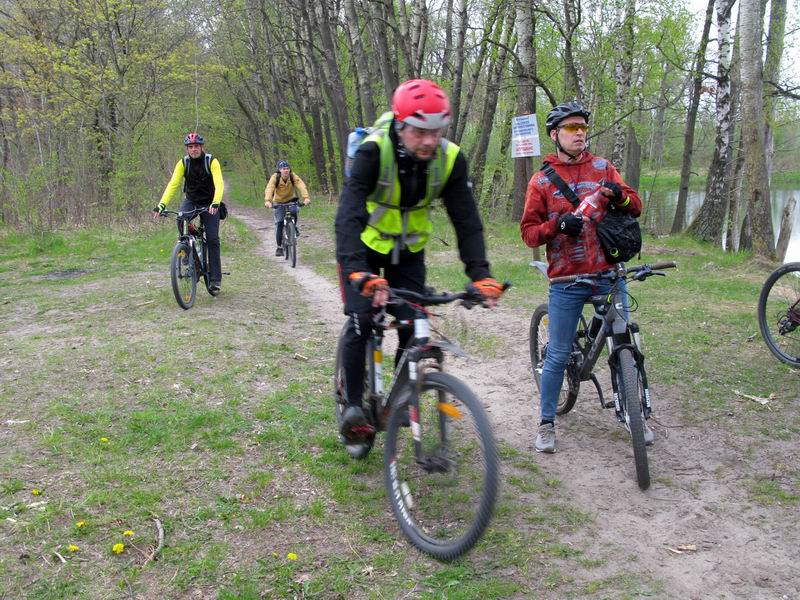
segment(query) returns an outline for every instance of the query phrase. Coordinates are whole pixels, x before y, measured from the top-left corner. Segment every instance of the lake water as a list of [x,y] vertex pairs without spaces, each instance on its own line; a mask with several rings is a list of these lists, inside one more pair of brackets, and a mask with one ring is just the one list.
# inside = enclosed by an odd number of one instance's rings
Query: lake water
[[[678,191],[655,191],[651,193],[645,190],[641,190],[644,206],[644,211],[641,218],[641,223],[646,230],[653,233],[668,234],[671,228],[677,204]],[[796,202],[793,218],[792,234],[784,262],[791,262],[800,261],[800,190],[788,189],[771,189],[771,202],[773,229],[776,241],[783,209],[789,198],[794,197]],[[704,191],[690,191],[687,198],[687,222],[691,223],[699,211],[705,195]]]

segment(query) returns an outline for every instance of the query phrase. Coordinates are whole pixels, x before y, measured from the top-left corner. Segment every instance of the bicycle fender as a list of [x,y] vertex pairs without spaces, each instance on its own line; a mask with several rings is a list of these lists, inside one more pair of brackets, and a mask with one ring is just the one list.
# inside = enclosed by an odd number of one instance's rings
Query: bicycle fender
[[438,347],[443,350],[448,351],[457,356],[466,358],[468,355],[461,347],[454,343],[449,341],[441,340],[432,340],[427,345],[429,346]]

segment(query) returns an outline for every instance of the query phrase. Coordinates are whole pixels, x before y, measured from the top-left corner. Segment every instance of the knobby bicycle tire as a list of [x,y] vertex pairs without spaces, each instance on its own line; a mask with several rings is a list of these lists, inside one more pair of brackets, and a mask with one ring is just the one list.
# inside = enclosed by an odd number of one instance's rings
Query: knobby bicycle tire
[[757,310],[760,332],[769,350],[778,360],[795,367],[800,367],[800,326],[797,322],[800,317],[800,261],[785,264],[771,273],[765,282],[760,293]]
[[[345,380],[343,360],[342,358],[344,335],[348,325],[346,323],[341,331],[338,339],[334,375],[334,383],[335,414],[337,422],[337,432],[341,429],[343,414],[347,404],[345,389]],[[340,442],[344,445],[346,450],[351,457],[358,459],[363,459],[368,455],[374,443],[375,438],[375,434],[368,436],[362,441],[356,443],[352,443],[339,433]]]
[[619,353],[619,391],[625,412],[627,424],[631,437],[638,485],[643,491],[650,487],[650,478],[648,460],[644,434],[644,422],[642,402],[639,386],[640,379],[633,354],[630,349],[622,349]]
[[440,560],[452,560],[468,551],[479,539],[488,525],[494,510],[498,486],[498,461],[495,441],[488,418],[475,394],[461,381],[446,373],[426,371],[420,387],[419,432],[423,453],[440,469],[427,470],[417,463],[414,447],[414,421],[409,428],[404,425],[408,402],[398,402],[392,409],[385,439],[384,464],[385,484],[394,514],[405,536],[418,549]]
[[180,241],[174,247],[171,260],[171,277],[172,287],[176,300],[180,307],[186,310],[190,309],[193,305],[196,297],[197,275],[197,271],[194,264],[193,253],[192,249],[186,242]]
[[[529,346],[532,370],[537,388],[541,395],[541,372],[546,354],[546,347],[549,340],[548,327],[548,304],[542,304],[535,310],[530,322],[529,333]],[[561,415],[568,413],[574,406],[578,396],[580,387],[580,381],[575,372],[575,367],[570,359],[566,367],[564,379],[557,403],[556,414]]]
[[291,267],[295,269],[297,260],[296,247],[297,243],[295,226],[293,221],[291,219],[286,225],[286,233],[285,250],[287,258]]

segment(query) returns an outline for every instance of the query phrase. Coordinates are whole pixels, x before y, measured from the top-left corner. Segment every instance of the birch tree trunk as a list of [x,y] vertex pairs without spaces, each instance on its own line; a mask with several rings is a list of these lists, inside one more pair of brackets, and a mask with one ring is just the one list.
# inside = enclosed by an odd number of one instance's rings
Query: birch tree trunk
[[612,162],[621,172],[624,168],[625,150],[625,143],[628,130],[627,120],[622,117],[627,113],[630,103],[630,94],[634,39],[633,24],[636,6],[635,0],[626,0],[624,10],[618,29],[619,34],[615,36],[613,44],[617,59],[615,66],[616,99],[615,106],[614,143],[612,154]]
[[774,253],[774,236],[772,226],[765,146],[765,121],[763,97],[763,71],[761,38],[763,31],[760,0],[741,0],[740,18],[741,48],[742,133],[744,153],[743,180],[743,199],[747,202],[748,214],[752,235],[752,250],[757,254],[771,257]]
[[671,234],[678,234],[685,228],[686,214],[686,207],[694,144],[695,127],[703,79],[704,80],[705,56],[714,9],[715,0],[708,0],[703,31],[695,58],[692,72],[693,83],[690,96],[690,103],[688,111],[684,137],[684,147],[681,172],[681,176],[676,211],[671,229]]
[[690,232],[700,239],[721,245],[727,215],[733,164],[732,159],[732,136],[734,127],[730,72],[731,58],[731,36],[730,31],[732,7],[736,0],[720,0],[716,8],[719,52],[716,98],[716,129],[715,150],[708,173],[704,201],[694,223],[690,228]]
[[780,76],[780,65],[784,48],[784,41],[786,21],[786,0],[770,0],[770,7],[769,31],[767,41],[767,47],[763,78],[765,86],[764,93],[765,135],[766,166],[768,181],[773,173],[774,145],[774,138],[771,124],[774,119],[775,111],[775,90]]
[[375,103],[372,92],[369,67],[361,35],[360,21],[355,8],[355,0],[345,0],[345,12],[347,16],[347,24],[349,28],[356,69],[356,77],[358,81],[360,98],[364,113],[364,121],[360,125],[371,125],[376,119]]

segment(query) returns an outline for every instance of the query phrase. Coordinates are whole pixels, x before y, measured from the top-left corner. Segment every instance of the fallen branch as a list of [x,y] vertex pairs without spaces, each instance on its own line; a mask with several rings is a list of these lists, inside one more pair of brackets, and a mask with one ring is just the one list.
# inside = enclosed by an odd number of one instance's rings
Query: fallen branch
[[146,565],[150,561],[156,560],[156,556],[160,553],[163,548],[164,544],[164,539],[165,537],[163,527],[159,519],[154,516],[154,520],[157,530],[157,545],[151,553],[146,559],[142,566]]
[[739,390],[734,390],[735,394],[750,400],[767,407],[770,411],[769,401],[777,399],[774,393],[770,394],[770,396],[766,398],[754,396],[740,392]]
[[54,551],[55,556],[56,556],[60,559],[62,563],[66,564],[67,563],[66,559],[59,553],[60,552]]

